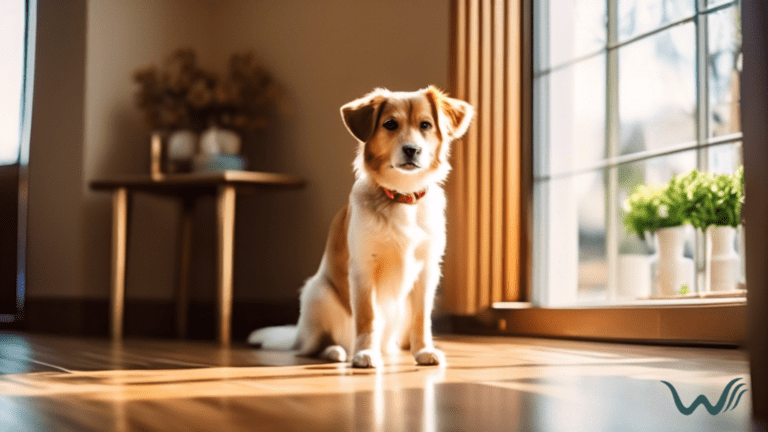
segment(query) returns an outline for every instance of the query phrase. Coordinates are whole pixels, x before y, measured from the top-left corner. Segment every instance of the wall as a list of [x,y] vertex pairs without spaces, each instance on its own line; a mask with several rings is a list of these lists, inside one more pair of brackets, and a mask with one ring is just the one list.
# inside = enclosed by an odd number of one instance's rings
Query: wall
[[82,226],[82,167],[83,155],[86,10],[86,0],[73,0],[68,2],[40,1],[37,7],[38,20],[36,42],[36,55],[30,140],[27,288],[28,296],[77,296],[83,294],[83,263],[81,249],[84,240]]
[[[160,64],[169,53],[180,46],[196,48],[201,62],[206,68],[211,47],[210,38],[212,26],[209,18],[212,3],[207,1],[167,0],[161,1],[123,0],[100,0],[88,2],[88,12],[84,151],[82,193],[85,198],[83,213],[85,227],[83,251],[84,260],[84,297],[103,297],[108,295],[110,238],[111,232],[111,202],[108,194],[90,192],[88,181],[115,175],[149,173],[149,131],[134,104],[135,85],[131,78],[133,71],[148,64]],[[126,292],[129,297],[154,299],[170,297],[175,279],[176,206],[173,202],[144,195],[136,195],[133,204]]]
[[[253,169],[291,173],[308,179],[308,187],[297,191],[263,192],[238,200],[236,236],[235,298],[258,301],[293,300],[303,280],[314,272],[320,260],[327,230],[335,211],[345,203],[353,180],[351,167],[356,141],[344,130],[338,107],[378,86],[407,91],[433,84],[445,88],[448,82],[449,3],[441,0],[369,2],[353,1],[254,1],[231,0],[161,1],[118,0],[64,3],[41,1],[41,16],[46,8],[70,9],[73,3],[83,7],[61,15],[73,32],[86,22],[79,14],[87,11],[87,37],[83,32],[75,48],[86,46],[85,67],[65,77],[74,94],[71,98],[37,80],[35,105],[49,103],[71,108],[57,118],[67,124],[64,144],[43,126],[55,123],[34,117],[31,164],[30,197],[30,297],[108,297],[110,217],[109,197],[88,191],[89,180],[117,174],[144,173],[148,171],[148,132],[131,100],[134,88],[129,76],[135,68],[159,61],[175,47],[190,46],[197,49],[203,65],[222,71],[231,52],[252,50],[284,85],[291,113],[248,143],[245,151]],[[176,205],[155,198],[139,195],[134,203],[127,291],[128,298],[166,299],[172,296],[175,275],[173,270],[176,235]],[[212,200],[199,201],[194,228],[192,298],[213,298],[214,265],[212,249],[215,241]],[[66,187],[62,194],[54,194],[54,187]],[[50,69],[49,81],[58,82]]]

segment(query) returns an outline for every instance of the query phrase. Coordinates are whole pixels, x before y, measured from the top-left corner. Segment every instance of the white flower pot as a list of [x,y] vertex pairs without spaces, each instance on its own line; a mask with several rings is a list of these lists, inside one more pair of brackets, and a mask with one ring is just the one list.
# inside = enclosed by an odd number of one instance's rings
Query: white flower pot
[[657,235],[659,248],[658,250],[657,273],[656,296],[671,296],[678,295],[683,287],[687,286],[692,292],[694,288],[694,283],[695,267],[692,259],[684,257],[685,235],[685,226],[680,226],[676,227],[664,228],[657,231]]
[[739,256],[734,247],[737,230],[729,226],[713,226],[708,228],[707,233],[706,280],[707,291],[731,291],[737,289],[740,276],[741,265]]
[[190,161],[195,154],[198,136],[190,130],[183,129],[173,132],[168,139],[167,150],[167,156],[170,161]]
[[239,155],[241,146],[241,140],[239,135],[231,130],[221,129],[215,126],[212,126],[202,133],[201,140],[201,154],[209,156],[221,153],[232,155]]
[[745,225],[739,225],[738,233],[739,239],[738,245],[740,261],[740,275],[739,280],[740,288],[744,289],[746,286],[746,273],[745,260],[741,257],[745,257]]
[[652,269],[658,257],[656,255],[638,254],[620,254],[618,260],[618,271],[617,300],[621,301],[643,299],[650,297],[652,293],[653,280],[652,273]]

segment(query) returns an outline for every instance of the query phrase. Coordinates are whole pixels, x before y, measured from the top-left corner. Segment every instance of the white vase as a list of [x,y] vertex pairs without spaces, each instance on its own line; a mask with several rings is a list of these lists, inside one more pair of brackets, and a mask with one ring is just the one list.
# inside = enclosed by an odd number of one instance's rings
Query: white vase
[[620,254],[618,260],[618,267],[617,300],[622,301],[629,301],[641,299],[646,299],[651,296],[653,283],[652,273],[652,269],[658,257],[656,255],[640,254]]
[[746,260],[742,258],[746,256],[745,249],[745,225],[739,225],[738,234],[739,239],[738,244],[738,251],[740,259],[740,271],[739,284],[741,289],[746,288],[746,269],[745,264]]
[[183,129],[174,132],[168,137],[167,152],[167,156],[170,161],[190,161],[195,154],[198,136],[190,130]]
[[241,140],[239,135],[231,130],[221,129],[215,126],[212,126],[204,131],[201,137],[201,154],[210,156],[221,153],[232,155],[239,155],[241,146]]
[[655,295],[660,296],[671,296],[678,295],[683,287],[687,286],[689,290],[693,291],[695,268],[693,260],[684,256],[685,236],[685,226],[678,226],[676,227],[664,228],[657,231],[657,236],[659,245],[657,267],[657,278],[656,291]]
[[731,291],[737,289],[740,276],[740,258],[734,247],[737,230],[729,226],[713,226],[708,228],[707,235],[706,276],[706,285],[708,291]]

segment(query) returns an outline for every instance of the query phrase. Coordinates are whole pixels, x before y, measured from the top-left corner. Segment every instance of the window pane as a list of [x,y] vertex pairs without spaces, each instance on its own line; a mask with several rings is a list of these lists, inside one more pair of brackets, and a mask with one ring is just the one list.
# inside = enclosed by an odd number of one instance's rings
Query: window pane
[[606,203],[605,170],[539,182],[535,186],[535,231],[543,235],[537,237],[534,267],[536,271],[536,300],[541,306],[570,305],[577,303],[603,302],[606,297],[607,276],[606,241]]
[[721,174],[733,174],[742,163],[741,152],[741,143],[729,144],[714,146],[707,149],[708,153],[708,158],[709,172]]
[[605,169],[598,172],[577,176],[572,179],[579,197],[578,214],[579,260],[578,297],[579,303],[605,301],[607,293],[608,269],[606,251],[606,180]]
[[695,119],[696,109],[695,29],[693,23],[687,23],[621,48],[619,52],[619,111],[621,138],[619,153],[623,155],[645,150],[657,149],[672,145],[695,140],[696,123]]
[[700,4],[701,4],[700,9],[701,10],[708,8],[716,7],[716,6],[728,3],[734,2],[734,0],[699,0]]
[[741,50],[740,32],[738,28],[740,17],[738,8],[732,7],[709,14],[707,19],[708,33],[709,115],[709,130],[710,136],[717,136],[740,132],[739,103],[739,70],[738,61]]
[[25,0],[2,0],[0,4],[0,66],[0,112],[0,165],[17,163],[19,157],[21,100],[22,88],[25,34]]
[[537,3],[537,50],[535,50],[535,67],[537,71],[544,70],[556,66],[583,55],[596,52],[605,47],[606,41],[606,0],[550,0]]
[[[641,239],[635,234],[628,231],[623,224],[623,218],[626,213],[625,203],[638,185],[667,184],[671,178],[678,174],[686,173],[696,168],[697,161],[696,150],[621,165],[618,166],[618,203],[620,216],[617,297],[623,300],[632,300],[657,294],[653,264],[656,251],[652,238]],[[686,243],[683,256],[693,259],[695,247],[695,231],[689,226],[686,230]],[[690,262],[691,291],[695,291],[695,272],[694,261]]]
[[606,158],[605,141],[605,54],[596,57],[537,78],[534,83],[536,119],[536,132],[535,175],[539,177],[547,175],[570,172]]
[[618,21],[619,40],[623,41],[656,29],[665,25],[685,18],[694,14],[694,0],[617,0],[618,6],[619,23]]

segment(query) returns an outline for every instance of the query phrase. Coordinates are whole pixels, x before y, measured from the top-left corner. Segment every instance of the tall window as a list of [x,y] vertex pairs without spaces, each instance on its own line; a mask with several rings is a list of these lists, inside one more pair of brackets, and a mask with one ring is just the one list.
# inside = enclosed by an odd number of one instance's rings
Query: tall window
[[27,190],[30,125],[35,37],[34,33],[36,4],[34,0],[0,0],[0,323],[14,323],[23,319],[26,253]]
[[25,37],[25,27],[26,23],[25,10],[26,4],[25,0],[1,0],[0,5],[0,65],[0,109],[0,165],[8,165],[17,163],[19,158],[21,123],[22,91],[26,42]]
[[[622,206],[638,185],[667,183],[674,175],[695,169],[732,174],[741,162],[739,104],[739,85],[741,42],[739,1],[709,0],[534,0],[534,280],[533,301],[542,306],[599,305],[636,302],[644,291],[654,298],[654,243],[627,232],[622,223]],[[704,291],[706,236],[690,227],[686,231],[684,256],[691,259],[692,293]]]

